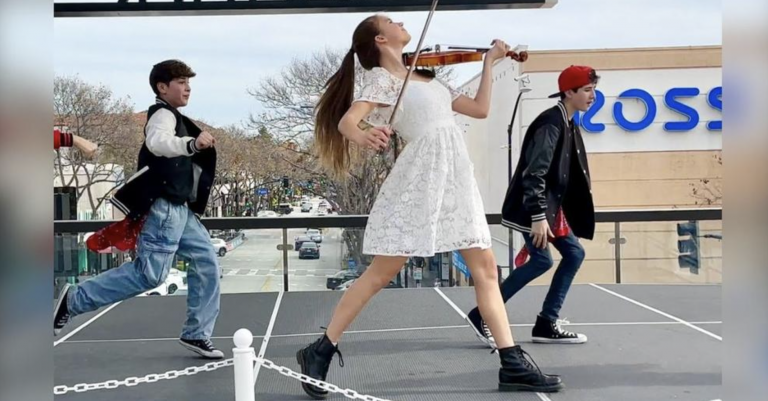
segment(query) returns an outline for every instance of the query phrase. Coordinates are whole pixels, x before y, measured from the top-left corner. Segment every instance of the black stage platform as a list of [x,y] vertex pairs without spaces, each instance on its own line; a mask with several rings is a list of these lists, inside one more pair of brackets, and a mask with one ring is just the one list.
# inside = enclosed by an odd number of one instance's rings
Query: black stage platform
[[[334,362],[327,380],[339,386],[389,400],[457,400],[647,401],[652,400],[707,401],[721,398],[721,287],[714,285],[575,285],[561,314],[571,322],[566,328],[586,334],[590,342],[582,345],[542,345],[530,343],[530,330],[545,295],[546,287],[527,287],[506,305],[516,339],[546,371],[562,375],[566,390],[552,395],[497,393],[498,357],[482,346],[456,309],[466,312],[475,305],[473,288],[385,289],[371,303],[346,334],[340,347],[346,363],[343,369]],[[71,386],[80,383],[96,383],[203,365],[209,362],[195,357],[176,343],[185,315],[185,296],[136,298],[88,315],[78,316],[54,342],[55,384]],[[213,342],[231,359],[234,331],[246,327],[257,337],[253,344],[258,354],[273,314],[277,313],[264,357],[296,371],[295,351],[314,340],[328,322],[341,292],[286,292],[277,306],[278,293],[223,295]],[[134,386],[58,395],[56,401],[135,400],[235,400],[233,368],[229,366],[215,371]],[[256,383],[257,400],[282,401],[307,399],[297,381],[261,368]],[[343,395],[332,395],[329,399],[342,401]]]

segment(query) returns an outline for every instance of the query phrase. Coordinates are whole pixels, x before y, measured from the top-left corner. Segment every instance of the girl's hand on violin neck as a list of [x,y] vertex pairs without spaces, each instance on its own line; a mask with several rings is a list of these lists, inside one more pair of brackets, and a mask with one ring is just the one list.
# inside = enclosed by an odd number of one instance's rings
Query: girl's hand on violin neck
[[370,127],[363,131],[357,144],[378,151],[387,149],[390,136],[393,134],[390,128],[386,126],[381,126],[377,127]]
[[486,53],[485,62],[494,62],[499,59],[506,57],[511,48],[507,43],[502,40],[498,39],[494,39],[491,43],[493,47]]

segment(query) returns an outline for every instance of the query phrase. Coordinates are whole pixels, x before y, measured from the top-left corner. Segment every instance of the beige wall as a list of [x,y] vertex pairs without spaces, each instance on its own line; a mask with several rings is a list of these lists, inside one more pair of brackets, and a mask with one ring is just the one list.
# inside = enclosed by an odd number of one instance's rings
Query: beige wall
[[[589,155],[590,169],[592,177],[594,198],[598,209],[681,208],[708,206],[708,199],[714,205],[721,205],[723,168],[720,157],[722,151],[693,151],[686,152],[601,153]],[[696,188],[701,195],[693,195]]]
[[702,46],[695,47],[646,48],[632,49],[581,50],[565,51],[552,51],[530,52],[530,57],[528,61],[522,64],[522,72],[526,73],[543,72],[558,72],[571,65],[588,65],[598,70],[626,70],[649,69],[692,68],[701,68],[722,67],[722,46]]

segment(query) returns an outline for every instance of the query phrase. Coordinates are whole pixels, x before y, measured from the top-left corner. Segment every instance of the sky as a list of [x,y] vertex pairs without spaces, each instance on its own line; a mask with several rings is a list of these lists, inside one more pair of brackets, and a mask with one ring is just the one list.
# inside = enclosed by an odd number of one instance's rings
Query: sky
[[[78,76],[87,83],[107,85],[119,97],[128,97],[137,111],[145,110],[153,101],[154,96],[147,82],[152,64],[175,57],[186,62],[199,74],[192,81],[192,98],[183,113],[216,126],[241,123],[262,110],[257,101],[247,94],[248,88],[256,88],[263,78],[276,75],[296,58],[307,58],[314,52],[327,48],[349,50],[353,29],[369,14],[312,14],[303,15],[107,18],[55,18],[54,23],[54,71],[57,76]],[[719,0],[561,0],[552,9],[436,12],[424,45],[445,44],[487,46],[493,38],[500,38],[512,45],[527,44],[530,50],[554,50],[722,45],[722,6]],[[394,21],[402,21],[414,37],[408,50],[414,50],[428,12],[387,13]],[[461,85],[480,71],[480,62],[457,66],[455,85]]]

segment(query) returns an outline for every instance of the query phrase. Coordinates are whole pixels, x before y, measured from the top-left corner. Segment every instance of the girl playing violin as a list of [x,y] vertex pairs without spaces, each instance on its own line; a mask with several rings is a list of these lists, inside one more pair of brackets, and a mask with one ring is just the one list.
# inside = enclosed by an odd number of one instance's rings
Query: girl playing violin
[[[390,282],[401,269],[409,257],[430,257],[437,253],[459,250],[469,266],[475,283],[477,302],[498,347],[501,360],[499,391],[557,392],[562,386],[560,377],[544,375],[535,365],[526,352],[514,344],[499,287],[495,259],[491,249],[491,237],[473,170],[460,128],[454,118],[454,112],[477,118],[487,118],[490,106],[493,62],[507,55],[510,46],[500,40],[494,40],[492,49],[486,53],[479,90],[474,98],[463,96],[457,90],[423,73],[413,74],[391,128],[387,125],[408,71],[402,60],[403,50],[412,37],[402,25],[381,14],[364,19],[354,31],[351,48],[345,57],[340,68],[330,79],[317,107],[315,135],[321,163],[338,175],[343,175],[350,163],[350,143],[376,150],[386,149],[394,129],[408,143],[383,184],[368,218],[363,249],[365,254],[377,255],[365,272],[345,293],[338,303],[325,335],[296,354],[302,373],[316,379],[325,380],[334,354],[339,354],[338,343],[346,329],[374,295]],[[328,391],[303,383],[303,390],[314,399],[326,399]],[[359,86],[355,85],[355,55],[365,71]],[[357,127],[363,120],[371,127],[364,129]]]

